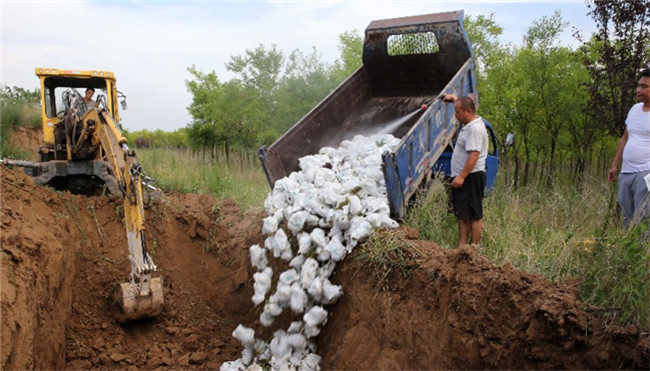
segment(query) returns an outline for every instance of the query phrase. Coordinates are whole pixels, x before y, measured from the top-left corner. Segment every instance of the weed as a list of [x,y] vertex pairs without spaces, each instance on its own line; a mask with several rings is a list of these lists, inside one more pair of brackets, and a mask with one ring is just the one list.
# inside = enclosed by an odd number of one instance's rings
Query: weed
[[585,275],[585,280],[582,290],[582,294],[589,303],[602,307],[618,309],[614,311],[607,311],[607,316],[616,317],[623,323],[634,323],[644,328],[650,327],[650,289],[650,246],[647,239],[647,233],[650,229],[650,221],[647,221],[622,234],[619,238],[609,241],[605,240],[597,241],[593,253],[588,256],[590,265]]
[[223,251],[223,249],[221,245],[218,241],[216,237],[216,230],[212,230],[210,233],[210,238],[205,241],[202,245],[204,252],[209,253],[213,253],[217,256],[220,256]]
[[82,235],[83,240],[87,240],[88,238],[86,231],[82,228],[80,224],[81,216],[80,212],[76,204],[68,200],[64,200],[61,198],[61,194],[57,192],[56,194],[68,215],[70,217],[66,219],[72,220],[74,224]]
[[92,203],[86,207],[86,209],[92,217],[95,223],[98,233],[100,240],[104,240],[105,234],[101,228],[98,222],[97,217],[95,211],[95,207],[94,203]]
[[115,209],[115,216],[116,214],[115,221],[117,222],[124,223],[124,209],[122,204],[120,203],[118,203]]
[[83,250],[77,250],[76,253],[78,259],[83,260],[89,260],[88,256],[87,256]]
[[375,270],[381,285],[394,270],[399,270],[403,277],[407,277],[411,269],[416,268],[418,257],[423,255],[416,247],[409,243],[400,231],[394,231],[378,230],[370,236],[368,240],[360,247],[355,255],[355,260],[363,265]]
[[8,271],[8,278],[10,283],[11,283],[15,288],[16,284],[14,269],[14,264],[12,261],[12,259],[9,254],[8,254],[3,251],[3,258],[5,259],[4,266]]
[[34,99],[19,98],[7,93],[5,90],[0,91],[0,131],[2,134],[0,137],[0,158],[29,159],[32,154],[28,151],[23,150],[8,142],[12,132],[19,127],[38,127],[40,124],[40,111]]

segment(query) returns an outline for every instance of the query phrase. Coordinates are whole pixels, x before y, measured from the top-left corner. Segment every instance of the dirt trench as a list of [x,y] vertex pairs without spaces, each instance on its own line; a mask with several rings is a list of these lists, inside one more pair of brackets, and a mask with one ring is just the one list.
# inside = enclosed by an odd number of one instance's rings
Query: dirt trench
[[[241,346],[230,335],[238,323],[259,328],[258,316],[262,309],[252,307],[253,283],[248,251],[250,244],[262,242],[261,229],[263,211],[243,212],[232,202],[217,203],[210,195],[168,194],[147,208],[147,241],[164,282],[166,306],[161,316],[120,326],[110,315],[107,297],[114,285],[127,279],[129,267],[119,199],[112,197],[81,197],[36,186],[30,178],[19,170],[0,167],[2,268],[0,279],[1,329],[1,368],[6,370],[39,369],[217,369],[223,362],[240,358]],[[385,279],[378,278],[376,269],[358,262],[353,253],[340,265],[332,281],[343,286],[345,294],[336,304],[327,308],[331,314],[318,340],[318,353],[323,356],[323,369],[622,369],[648,369],[650,365],[648,333],[605,324],[576,299],[576,282],[554,284],[537,275],[527,274],[506,266],[494,266],[473,249],[445,250],[430,242],[417,240],[417,234],[409,229],[397,230],[417,252],[407,276],[396,270]]]
[[1,168],[1,212],[2,272],[1,289],[2,329],[1,369],[95,369],[217,368],[222,362],[240,357],[240,345],[229,336],[238,323],[252,320],[256,316],[250,303],[253,288],[248,284],[250,273],[247,246],[258,240],[260,215],[242,213],[232,202],[224,202],[217,207],[214,199],[208,196],[170,194],[146,210],[148,220],[147,241],[164,282],[166,304],[163,314],[158,318],[119,325],[110,314],[108,296],[116,284],[127,280],[130,269],[126,256],[127,246],[121,212],[121,200],[114,197],[86,197],[57,192],[36,185],[21,171]]

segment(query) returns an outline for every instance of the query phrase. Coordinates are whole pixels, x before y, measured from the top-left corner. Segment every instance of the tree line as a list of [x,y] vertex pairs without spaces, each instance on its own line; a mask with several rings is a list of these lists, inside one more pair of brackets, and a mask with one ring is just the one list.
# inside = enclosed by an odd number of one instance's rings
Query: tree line
[[340,58],[333,63],[325,63],[315,47],[307,53],[297,49],[286,55],[274,45],[268,46],[261,44],[241,55],[232,56],[226,64],[227,70],[236,76],[230,80],[222,82],[214,71],[204,72],[193,66],[187,68],[192,79],[186,81],[186,85],[193,98],[188,109],[193,119],[187,130],[189,145],[215,157],[220,148],[228,159],[233,149],[240,149],[247,152],[274,141],[361,65],[362,40],[356,30],[339,35]]
[[[515,147],[510,156],[515,164],[514,184],[541,181],[551,186],[556,178],[572,174],[579,185],[588,170],[604,171],[609,167],[618,138],[624,130],[627,111],[636,102],[634,90],[640,69],[649,67],[650,61],[650,0],[624,2],[598,1],[588,2],[589,14],[595,22],[597,31],[588,37],[574,30],[574,36],[581,44],[576,49],[560,44],[560,35],[569,27],[558,12],[534,21],[523,36],[523,42],[520,46],[500,45],[495,38],[499,31],[489,18],[480,18],[482,25],[490,25],[492,31],[484,33],[484,43],[489,47],[483,49],[478,85],[482,114],[496,123],[500,136],[513,131],[517,138]],[[558,173],[558,166],[567,171]]]

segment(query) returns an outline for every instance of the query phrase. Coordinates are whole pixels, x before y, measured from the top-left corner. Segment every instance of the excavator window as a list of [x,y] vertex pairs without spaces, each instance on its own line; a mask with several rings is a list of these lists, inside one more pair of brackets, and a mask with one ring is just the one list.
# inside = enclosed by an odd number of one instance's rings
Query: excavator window
[[[69,97],[71,92],[73,96],[77,96],[82,99],[86,88],[91,87],[95,89],[95,94],[93,98],[96,102],[98,97],[102,96],[107,97],[106,86],[106,81],[101,78],[72,78],[56,76],[47,78],[44,82],[45,95],[45,105],[46,115],[51,118],[64,116],[66,112],[66,103],[64,100],[64,92],[68,92]],[[105,97],[102,101],[106,102]]]
[[[85,88],[62,87],[57,87],[53,89],[49,88],[46,88],[45,99],[45,103],[46,113],[48,117],[63,117],[66,113],[66,102],[64,98],[66,92],[69,96],[71,93],[74,99],[83,99]],[[105,89],[95,89],[95,93],[93,97],[99,108],[107,108],[106,99],[106,93]]]

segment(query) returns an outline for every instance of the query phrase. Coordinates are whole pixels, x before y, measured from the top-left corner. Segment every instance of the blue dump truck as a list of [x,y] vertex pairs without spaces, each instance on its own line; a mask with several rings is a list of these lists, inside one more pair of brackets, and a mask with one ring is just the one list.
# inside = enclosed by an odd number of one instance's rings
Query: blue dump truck
[[[442,102],[439,98],[445,94],[470,95],[477,97],[473,52],[462,23],[463,11],[450,12],[372,21],[365,31],[362,66],[269,147],[263,146],[258,153],[271,188],[278,180],[299,169],[298,158],[316,153],[324,146],[336,147],[344,140],[359,134],[389,133],[402,140],[395,152],[383,154],[383,167],[391,213],[394,217],[403,218],[409,203],[419,187],[427,185],[433,172],[438,171],[450,176],[450,160],[459,127],[452,104]],[[497,141],[492,126],[484,120],[491,141],[487,161],[487,189],[494,187],[498,165]]]

